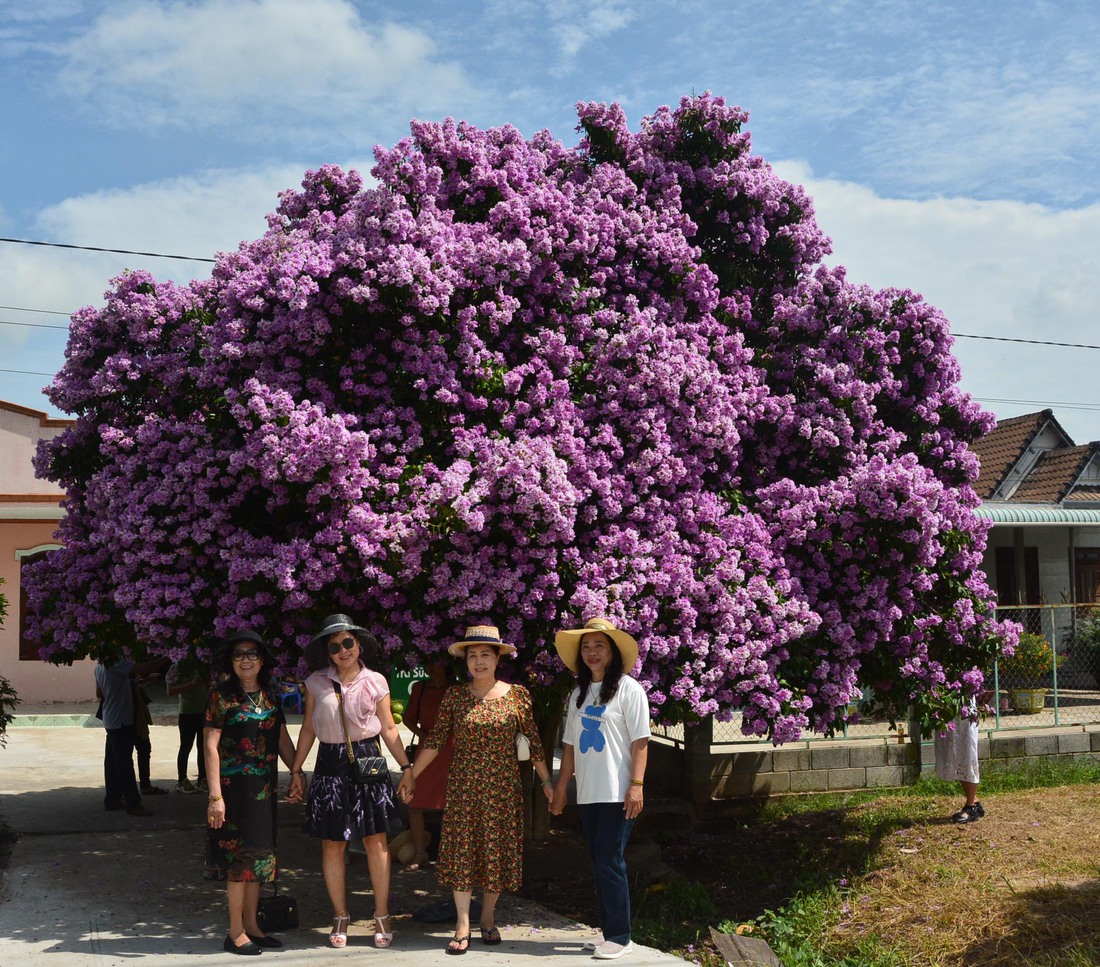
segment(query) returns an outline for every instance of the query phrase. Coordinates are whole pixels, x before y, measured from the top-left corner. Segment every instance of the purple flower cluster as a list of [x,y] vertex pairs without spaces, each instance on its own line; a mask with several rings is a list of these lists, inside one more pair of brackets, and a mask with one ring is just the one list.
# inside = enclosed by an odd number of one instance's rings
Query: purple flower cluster
[[36,469],[68,490],[62,549],[35,566],[28,585],[32,625],[53,661],[130,647],[181,657],[241,624],[264,628],[286,665],[295,665],[319,615],[344,609],[379,631],[386,652],[411,663],[442,649],[467,623],[494,622],[516,644],[528,679],[548,686],[563,674],[552,648],[553,629],[605,614],[640,638],[640,677],[659,720],[742,714],[745,732],[783,742],[838,727],[864,684],[900,710],[913,703],[946,719],[981,686],[981,671],[1011,632],[996,625],[979,567],[986,532],[973,514],[976,465],[968,446],[991,422],[960,389],[946,319],[913,293],[859,288],[819,262],[829,249],[807,196],[751,153],[745,113],[708,94],[659,110],[632,133],[618,105],[578,104],[582,141],[570,150],[544,132],[528,140],[512,127],[482,131],[462,122],[412,123],[410,137],[376,155],[377,188],[365,190],[359,175],[326,165],[282,196],[264,237],[220,256],[210,279],[179,288],[134,271],[115,280],[104,308],[75,314],[66,363],[49,390],[52,403],[78,417],[71,430],[40,448]]

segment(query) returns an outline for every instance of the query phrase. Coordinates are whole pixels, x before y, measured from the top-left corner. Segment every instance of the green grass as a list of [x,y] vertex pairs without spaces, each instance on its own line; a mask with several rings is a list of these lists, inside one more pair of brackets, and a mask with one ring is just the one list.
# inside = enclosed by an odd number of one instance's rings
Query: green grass
[[[820,843],[804,843],[794,896],[780,908],[766,911],[754,924],[754,934],[766,939],[785,967],[908,967],[915,962],[910,951],[893,946],[872,935],[849,943],[840,954],[832,934],[842,918],[849,893],[847,876],[856,877],[871,872],[880,861],[874,846],[889,834],[926,818],[932,810],[943,808],[931,800],[959,797],[958,785],[928,776],[905,788],[811,795],[770,800],[761,805],[747,825],[775,827],[785,821],[814,814],[835,814],[836,840],[830,847]],[[1100,764],[1091,760],[1033,760],[1009,772],[993,762],[982,775],[982,795],[1097,783],[1100,779]],[[1063,967],[1096,967],[1096,951],[1084,943],[1078,951],[1065,952],[1054,962]],[[960,872],[946,862],[934,871],[948,894]],[[727,921],[718,929],[732,933],[738,925]],[[681,944],[675,952],[692,960]]]

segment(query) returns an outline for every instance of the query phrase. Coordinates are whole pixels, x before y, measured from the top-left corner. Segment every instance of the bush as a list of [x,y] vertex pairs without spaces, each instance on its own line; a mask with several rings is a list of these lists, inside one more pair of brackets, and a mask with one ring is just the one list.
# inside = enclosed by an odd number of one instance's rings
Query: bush
[[[13,717],[12,713],[19,700],[16,692],[7,678],[0,674],[0,747],[6,746],[6,730]],[[0,592],[0,627],[7,612],[7,606],[6,597]],[[4,579],[0,579],[1,585]]]
[[1041,684],[1052,671],[1055,664],[1060,668],[1066,659],[1064,653],[1056,656],[1047,638],[1035,633],[1022,633],[1013,655],[1002,657],[999,661],[1001,675],[1008,680],[1001,685],[1020,685]]
[[1093,612],[1089,616],[1078,622],[1075,630],[1073,649],[1079,656],[1079,667],[1086,669],[1093,675],[1096,684],[1100,687],[1100,612]]

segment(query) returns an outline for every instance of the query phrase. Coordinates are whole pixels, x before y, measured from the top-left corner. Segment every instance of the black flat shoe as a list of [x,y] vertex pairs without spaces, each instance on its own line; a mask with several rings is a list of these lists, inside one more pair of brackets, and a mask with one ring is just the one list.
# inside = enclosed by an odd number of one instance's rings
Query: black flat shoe
[[278,949],[284,946],[280,940],[270,935],[259,936],[250,934],[246,934],[252,943],[262,948]]
[[227,935],[223,943],[223,949],[227,952],[239,955],[255,956],[262,953],[261,947],[251,941],[239,946],[235,944],[231,938]]
[[965,807],[951,817],[954,824],[965,824],[972,823],[982,818],[986,814],[981,802],[977,802],[972,805]]

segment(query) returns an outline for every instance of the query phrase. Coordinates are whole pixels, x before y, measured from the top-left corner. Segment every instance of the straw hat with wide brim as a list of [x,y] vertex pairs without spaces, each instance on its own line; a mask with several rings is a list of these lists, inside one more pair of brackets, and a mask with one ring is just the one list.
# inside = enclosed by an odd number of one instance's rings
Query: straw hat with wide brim
[[582,636],[586,634],[596,632],[603,632],[615,643],[621,655],[624,673],[629,673],[638,660],[639,646],[635,639],[627,633],[618,629],[605,618],[600,617],[589,620],[583,628],[558,631],[555,636],[555,647],[563,663],[576,674]]
[[516,648],[511,644],[502,642],[498,628],[494,626],[469,626],[466,630],[464,639],[454,643],[448,647],[448,653],[456,657],[464,657],[466,648],[475,645],[490,645],[498,649],[500,655],[515,654]]

